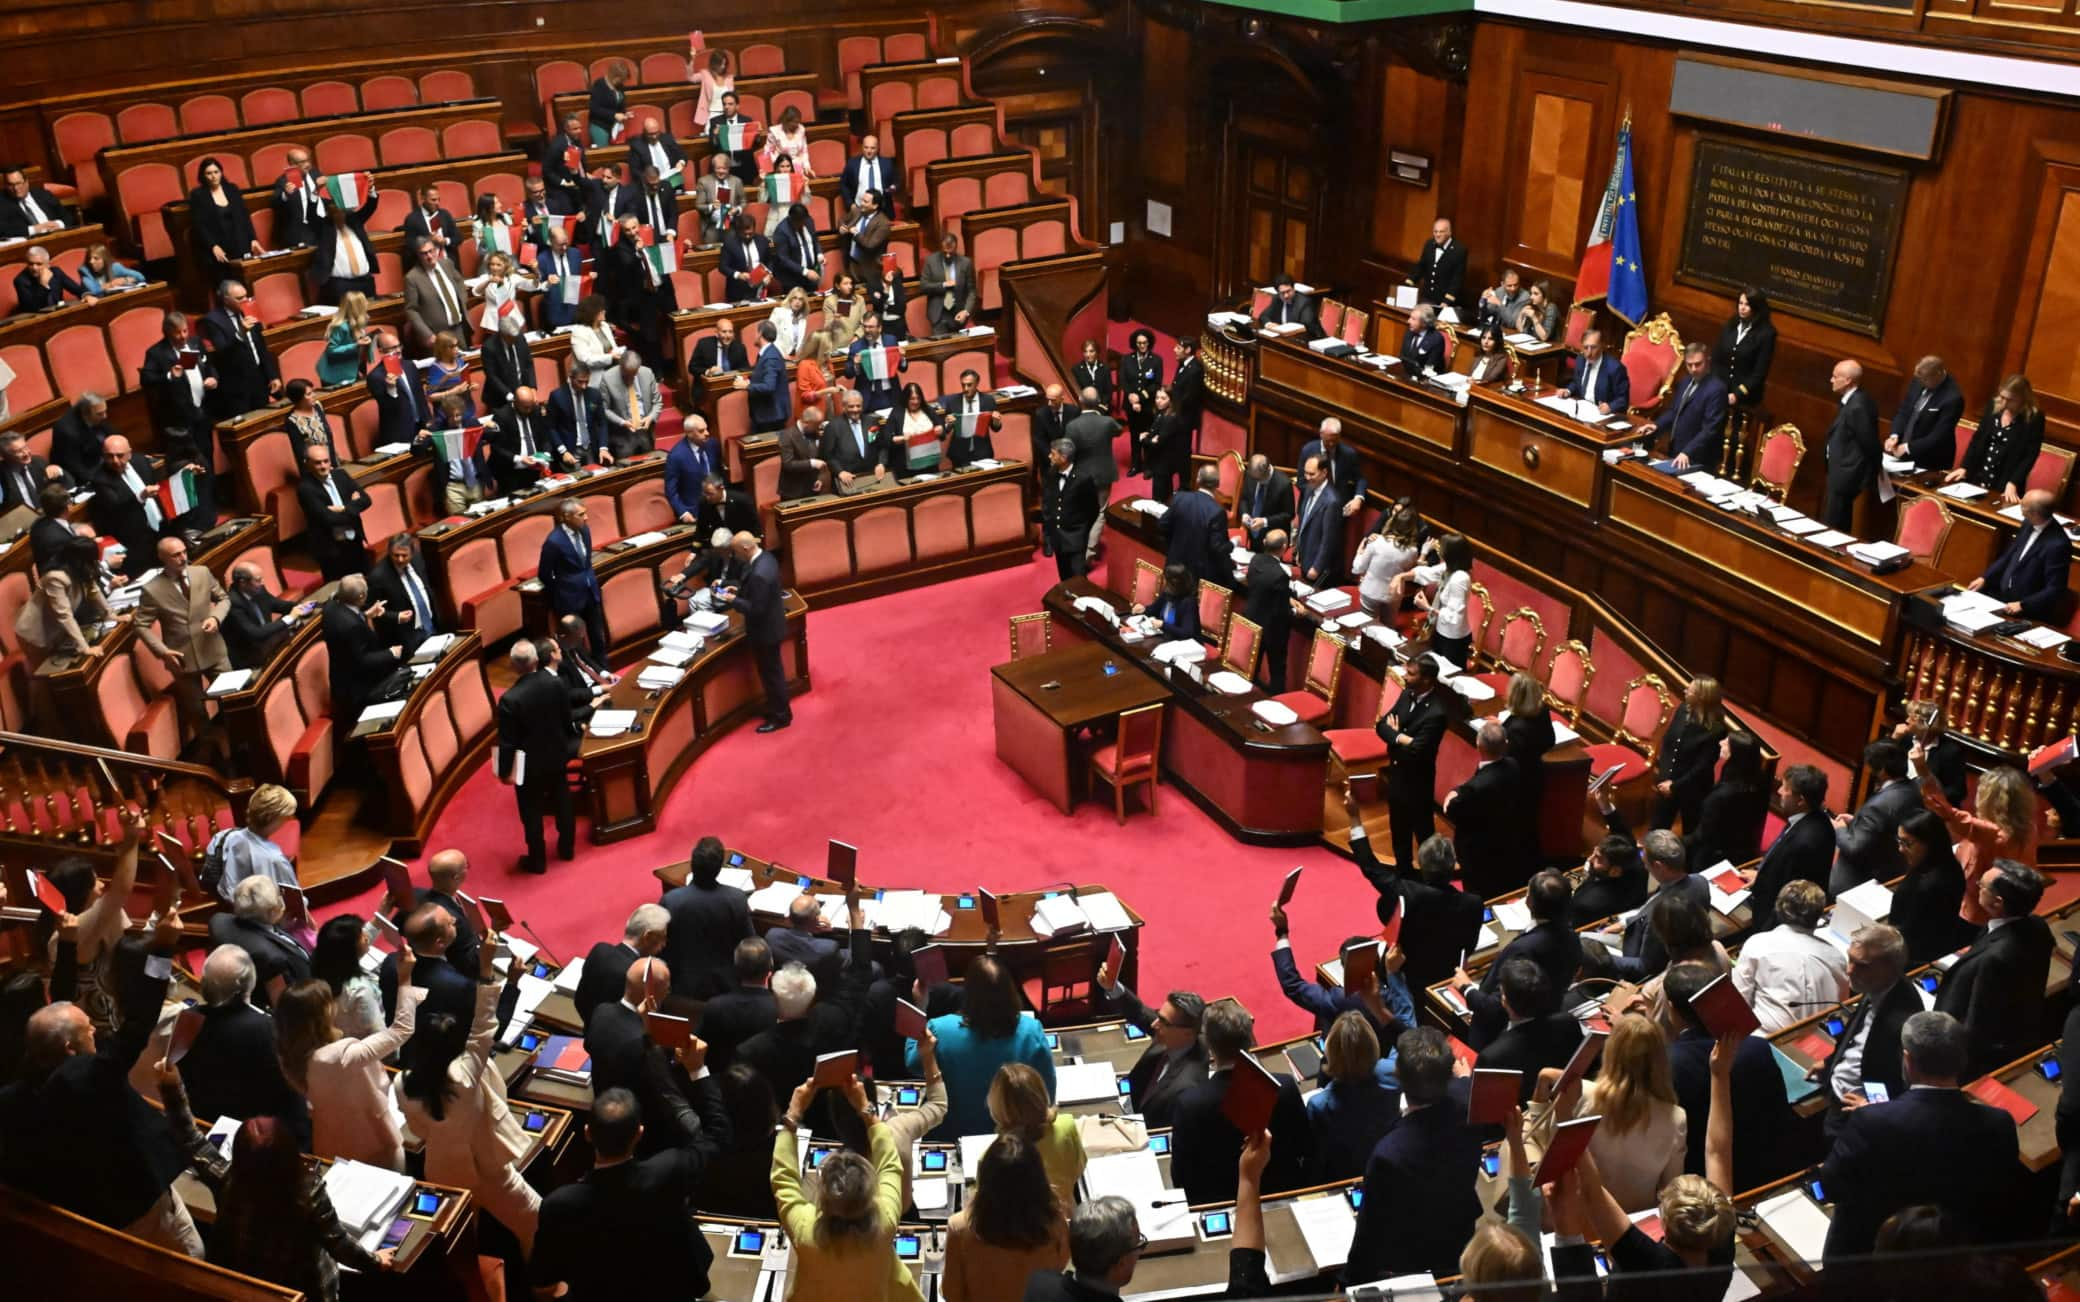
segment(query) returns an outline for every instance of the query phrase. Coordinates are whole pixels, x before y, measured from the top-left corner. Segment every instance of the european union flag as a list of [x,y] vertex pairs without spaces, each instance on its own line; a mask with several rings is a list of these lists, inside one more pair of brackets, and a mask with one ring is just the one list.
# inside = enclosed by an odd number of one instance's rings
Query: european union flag
[[1619,187],[1612,231],[1612,261],[1606,304],[1619,317],[1636,326],[1648,316],[1648,287],[1643,261],[1637,213],[1631,130],[1628,122],[1621,130],[1618,146]]

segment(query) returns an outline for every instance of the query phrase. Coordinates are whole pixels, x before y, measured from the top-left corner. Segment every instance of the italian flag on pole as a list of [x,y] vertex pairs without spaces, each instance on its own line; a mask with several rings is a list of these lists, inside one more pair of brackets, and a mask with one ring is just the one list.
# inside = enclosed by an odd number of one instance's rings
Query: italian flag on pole
[[458,462],[474,458],[481,442],[482,428],[479,424],[461,428],[430,431],[434,454],[438,459],[449,462]]
[[901,349],[893,344],[884,346],[863,348],[855,355],[854,362],[857,374],[862,379],[878,382],[892,381],[896,378],[901,364]]
[[756,144],[760,131],[759,124],[748,119],[732,124],[726,124],[716,129],[716,146],[724,152],[734,153],[750,151]]
[[768,203],[792,204],[800,201],[806,189],[806,178],[797,172],[776,172],[768,173],[764,178],[765,198]]
[[193,467],[184,467],[156,485],[155,491],[163,516],[170,519],[186,514],[196,506],[199,499],[199,477]]
[[351,212],[358,210],[373,191],[372,174],[365,172],[327,175],[323,182],[326,199],[341,209]]

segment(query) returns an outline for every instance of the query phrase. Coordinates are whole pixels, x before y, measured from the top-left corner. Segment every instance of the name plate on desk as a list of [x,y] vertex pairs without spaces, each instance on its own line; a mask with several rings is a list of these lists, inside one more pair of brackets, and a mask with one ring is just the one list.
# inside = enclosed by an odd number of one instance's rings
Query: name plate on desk
[[1685,227],[1679,249],[1677,280],[1734,292],[1753,284],[1768,292],[1773,305],[1877,337],[1880,333],[1910,177],[1903,168],[1845,164],[1829,158],[1705,136],[1696,143]]

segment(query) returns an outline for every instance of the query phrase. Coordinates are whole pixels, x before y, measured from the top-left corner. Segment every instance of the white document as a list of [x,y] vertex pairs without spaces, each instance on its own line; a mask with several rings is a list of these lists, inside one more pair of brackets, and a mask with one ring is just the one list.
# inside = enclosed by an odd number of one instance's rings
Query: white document
[[1870,880],[1841,893],[1836,900],[1832,917],[1832,927],[1848,938],[1861,927],[1888,920],[1894,895],[1882,881]]
[[1508,930],[1514,932],[1528,931],[1534,924],[1528,905],[1522,899],[1514,901],[1494,904],[1493,908],[1496,922]]
[[1109,1102],[1118,1099],[1116,1072],[1108,1061],[1057,1066],[1055,1070],[1056,1087],[1055,1100],[1058,1105],[1092,1102]]
[[1263,700],[1253,704],[1251,708],[1255,716],[1274,727],[1282,727],[1291,725],[1297,722],[1299,717],[1291,708],[1273,700]]
[[1471,675],[1461,674],[1452,677],[1449,681],[1449,686],[1470,702],[1481,702],[1495,699],[1497,693],[1491,685],[1480,681]]
[[1305,604],[1311,609],[1319,613],[1344,610],[1353,604],[1351,595],[1342,589],[1333,587],[1323,587],[1316,590],[1305,598]]
[[[994,1133],[977,1135],[965,1135],[958,1138],[962,1174],[965,1182],[972,1182],[976,1179],[981,1158],[997,1137]],[[1094,1165],[1098,1159],[1094,1159],[1090,1165]]]
[[661,639],[659,645],[677,650],[698,652],[705,646],[705,639],[699,634],[683,629],[677,629],[666,633]]
[[1228,670],[1220,670],[1211,675],[1207,681],[1208,685],[1225,694],[1236,695],[1246,694],[1252,690],[1250,683],[1240,675]]
[[1917,467],[1911,458],[1899,458],[1884,454],[1881,458],[1881,467],[1887,474],[1901,475],[1914,473]]
[[556,989],[549,979],[535,977],[529,973],[522,972],[518,981],[518,995],[515,1006],[515,1014],[525,1014],[531,1018],[541,1005]]
[[1807,541],[1821,547],[1833,548],[1856,542],[1855,536],[1839,530],[1827,529],[1808,536]]
[[1362,635],[1370,638],[1391,650],[1399,646],[1405,640],[1396,630],[1385,624],[1375,623],[1364,628]]
[[718,871],[717,878],[718,884],[740,890],[748,895],[755,889],[753,875],[747,867],[723,867]]
[[1417,306],[1419,300],[1417,287],[1411,284],[1406,284],[1395,287],[1392,303],[1396,309],[1405,311],[1410,310]]
[[373,450],[378,456],[397,456],[409,453],[411,446],[408,442],[398,442],[379,445]]
[[1296,1199],[1289,1204],[1292,1215],[1318,1271],[1340,1266],[1347,1262],[1355,1231],[1356,1217],[1341,1192]]
[[646,660],[672,668],[681,668],[694,658],[695,651],[667,646],[661,642],[648,656]]
[[2016,635],[2016,639],[2030,646],[2045,650],[2054,649],[2071,640],[2069,635],[2051,627],[2039,625]]
[[1801,1188],[1793,1190],[1757,1204],[1756,1212],[1760,1220],[1797,1256],[1805,1260],[1812,1269],[1820,1269],[1831,1219]]
[[389,721],[399,716],[409,702],[405,699],[378,703],[367,707],[359,715],[358,722],[364,723]]
[[640,547],[667,540],[668,535],[661,531],[652,530],[622,540],[630,547]]
[[1982,486],[1963,481],[1952,484],[1947,484],[1937,490],[1939,494],[1958,500],[1971,501],[1986,496],[1988,490]]
[[597,710],[587,726],[591,736],[603,738],[617,737],[627,733],[634,724],[639,713],[635,710]]
[[357,1235],[379,1224],[387,1228],[389,1217],[402,1208],[414,1188],[410,1176],[349,1159],[339,1159],[326,1170],[323,1182],[338,1217],[344,1227]]
[[777,882],[761,888],[751,894],[748,904],[750,912],[786,916],[792,902],[801,892],[801,888],[793,882]]
[[1892,542],[1878,541],[1857,543],[1847,548],[1850,555],[1873,565],[1882,564],[1897,558],[1909,555],[1909,550]]
[[1133,923],[1124,906],[1116,895],[1109,891],[1084,893],[1080,898],[1080,904],[1091,928],[1096,931],[1110,932],[1131,930]]
[[558,973],[551,983],[557,992],[574,996],[582,978],[584,959],[580,957],[571,959]]
[[1050,934],[1089,928],[1091,923],[1079,902],[1066,893],[1040,899],[1035,903],[1033,919],[1036,929],[1044,923]]
[[238,669],[219,674],[208,686],[208,696],[219,696],[243,690],[251,682],[255,671],[250,669]]
[[951,1197],[949,1180],[942,1176],[915,1178],[911,1184],[913,1201],[919,1212],[945,1209],[949,1206]]
[[429,637],[423,641],[415,651],[411,659],[414,664],[431,663],[438,660],[459,639],[457,634],[444,633]]
[[651,665],[645,667],[638,675],[638,686],[646,690],[665,690],[677,685],[684,677],[685,670],[661,665]]
[[1151,653],[1151,658],[1158,663],[1169,664],[1183,664],[1205,659],[1209,648],[1195,639],[1178,639],[1158,645]]

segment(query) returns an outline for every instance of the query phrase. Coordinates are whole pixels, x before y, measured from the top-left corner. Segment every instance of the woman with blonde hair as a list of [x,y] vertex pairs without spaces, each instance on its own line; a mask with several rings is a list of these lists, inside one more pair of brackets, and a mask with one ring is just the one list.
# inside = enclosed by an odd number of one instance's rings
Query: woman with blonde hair
[[615,329],[608,321],[608,301],[602,294],[588,294],[576,307],[576,319],[570,334],[572,359],[596,376],[617,366],[625,349],[617,340]]
[[78,279],[85,294],[99,296],[144,285],[147,277],[115,260],[108,246],[102,242],[89,246],[78,272]]
[[1631,1014],[1615,1019],[1603,1050],[1597,1079],[1584,1087],[1576,1116],[1602,1116],[1589,1149],[1598,1159],[1606,1187],[1628,1213],[1652,1209],[1663,1187],[1682,1173],[1687,1151],[1687,1118],[1674,1093],[1667,1041],[1659,1027],[1643,1015]]
[[1729,729],[1719,680],[1702,674],[1690,682],[1666,729],[1656,759],[1656,799],[1650,826],[1657,831],[1671,827],[1680,815],[1685,833],[1695,833],[1701,820],[1703,803],[1712,786],[1720,754],[1720,742]]
[[1324,1069],[1329,1084],[1306,1099],[1306,1110],[1313,1138],[1306,1183],[1325,1183],[1362,1177],[1373,1149],[1399,1117],[1399,1095],[1378,1080],[1380,1046],[1376,1032],[1364,1014],[1352,1009],[1339,1015],[1325,1035]]
[[359,290],[351,290],[342,295],[325,337],[324,348],[316,364],[317,378],[323,387],[329,388],[358,380],[373,362],[373,347],[368,296]]
[[1399,601],[1394,591],[1394,580],[1417,565],[1420,553],[1419,531],[1420,519],[1410,498],[1402,498],[1382,518],[1379,528],[1362,539],[1352,565],[1353,572],[1359,581],[1359,602],[1365,612],[1383,620],[1390,620]]
[[1918,741],[1908,754],[1913,770],[1921,775],[1921,792],[1926,810],[1942,819],[1956,843],[1957,860],[1965,875],[1965,889],[1959,916],[1976,925],[1984,925],[1988,918],[1978,899],[1977,880],[1996,859],[2010,859],[2034,867],[2037,847],[2037,819],[2036,796],[2023,772],[2010,766],[1991,767],[1980,774],[1970,811],[1952,806],[1930,768],[1926,751]]
[[273,1006],[278,1056],[285,1079],[310,1102],[313,1156],[354,1160],[396,1171],[406,1170],[400,1116],[393,1102],[384,1064],[414,1033],[417,1007],[427,991],[411,984],[410,971],[416,957],[407,945],[399,949],[397,1010],[390,1026],[366,1037],[347,1037],[335,1025],[335,995],[325,979],[309,979],[290,986]]
[[1997,493],[2007,506],[2019,503],[2042,449],[2045,415],[2036,400],[2031,382],[2022,374],[2013,374],[2003,381],[1994,398],[1990,399],[1964,454],[1963,462],[1945,476],[1945,483],[1967,481]]
[[497,336],[500,316],[509,305],[517,305],[525,329],[525,304],[519,302],[520,292],[531,287],[532,276],[503,251],[493,251],[483,261],[485,275],[481,285],[482,305],[478,323],[485,336]]
[[1544,685],[1532,675],[1521,671],[1513,674],[1507,687],[1502,725],[1508,741],[1508,753],[1516,762],[1533,843],[1537,845],[1544,777],[1544,755],[1557,744],[1557,736],[1546,700]]
[[949,1302],[1021,1302],[1029,1278],[1037,1271],[1057,1271],[1069,1263],[1067,1202],[1055,1188],[1038,1147],[1018,1133],[1002,1133],[982,1154],[974,1188],[966,1205],[949,1219],[942,1295]]
[[1058,1111],[1050,1101],[1048,1087],[1036,1070],[1021,1062],[1009,1062],[999,1068],[990,1085],[987,1102],[989,1112],[999,1136],[1017,1136],[1038,1153],[1056,1197],[1065,1209],[1073,1202],[1074,1189],[1088,1162],[1075,1117]]
[[779,1222],[794,1247],[794,1267],[789,1273],[788,1298],[811,1302],[841,1298],[854,1302],[922,1302],[923,1295],[913,1274],[895,1255],[893,1239],[902,1210],[903,1171],[897,1146],[888,1126],[869,1105],[861,1081],[855,1076],[844,1085],[843,1098],[867,1131],[868,1156],[848,1149],[835,1152],[818,1168],[816,1197],[812,1203],[802,1189],[797,1132],[818,1091],[813,1079],[796,1087],[781,1125],[775,1128],[770,1178]]
[[810,332],[808,323],[809,313],[808,295],[800,286],[788,290],[784,297],[773,309],[768,318],[777,330],[776,345],[784,356],[793,357],[800,353]]
[[778,114],[778,118],[769,128],[764,150],[775,160],[775,166],[782,159],[791,160],[793,170],[806,177],[813,177],[814,173],[809,161],[809,144],[799,108],[789,105]]

